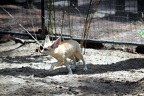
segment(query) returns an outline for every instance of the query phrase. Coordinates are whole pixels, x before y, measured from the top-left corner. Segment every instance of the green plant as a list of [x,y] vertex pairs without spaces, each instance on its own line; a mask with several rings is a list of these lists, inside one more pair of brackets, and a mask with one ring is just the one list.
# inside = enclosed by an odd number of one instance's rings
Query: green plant
[[137,36],[142,37],[144,37],[144,29],[140,29],[142,30],[138,31]]

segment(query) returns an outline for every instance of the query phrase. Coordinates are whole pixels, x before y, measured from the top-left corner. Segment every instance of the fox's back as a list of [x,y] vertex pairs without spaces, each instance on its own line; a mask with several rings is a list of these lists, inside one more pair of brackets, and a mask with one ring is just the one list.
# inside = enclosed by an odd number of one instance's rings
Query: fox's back
[[80,46],[78,42],[73,40],[67,40],[63,42],[62,42],[59,47],[65,48],[67,51],[77,51],[75,50],[80,49]]
[[69,50],[70,49],[75,49],[80,48],[80,46],[78,42],[73,40],[67,40],[63,42],[60,44],[60,47],[64,47]]
[[57,49],[57,53],[61,53],[59,54],[64,55],[67,57],[70,57],[71,56],[77,52],[79,53],[80,51],[80,46],[78,42],[73,40],[67,40],[63,42],[62,42]]

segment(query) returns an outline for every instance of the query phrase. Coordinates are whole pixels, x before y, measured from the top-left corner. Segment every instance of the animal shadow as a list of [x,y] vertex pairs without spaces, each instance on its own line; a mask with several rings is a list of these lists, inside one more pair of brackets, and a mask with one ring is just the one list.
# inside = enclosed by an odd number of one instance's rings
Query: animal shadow
[[[75,70],[73,70],[73,74],[79,74],[77,75],[86,74],[91,74],[102,73],[118,71],[129,71],[135,69],[139,69],[144,68],[144,64],[143,63],[144,59],[142,58],[132,58],[134,59],[130,59],[114,63],[105,65],[101,64],[94,64],[90,63],[88,65],[87,63],[88,69],[87,71],[83,71],[83,65],[81,64],[77,65]],[[34,75],[36,77],[44,77],[48,76],[63,75],[67,75],[68,71],[66,67],[61,67],[54,70],[50,72],[48,70],[44,69],[37,69],[30,67],[23,67],[19,68],[9,68],[1,69],[0,71],[0,75],[13,75],[11,76],[26,75],[24,76]],[[20,64],[27,63],[38,62],[42,62],[43,57],[42,56],[40,60],[39,58],[41,57],[37,56],[33,56],[32,58],[29,56],[19,57],[19,56],[14,58],[10,57],[4,58],[3,57],[2,62],[8,62],[12,64],[15,63]],[[49,60],[50,60],[50,58],[46,59]]]

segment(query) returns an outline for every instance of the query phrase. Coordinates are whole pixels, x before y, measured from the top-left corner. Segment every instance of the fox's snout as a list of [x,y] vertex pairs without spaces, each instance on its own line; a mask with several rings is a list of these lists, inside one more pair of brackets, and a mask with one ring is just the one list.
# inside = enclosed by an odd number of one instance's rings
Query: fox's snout
[[34,51],[37,52],[43,53],[44,52],[44,48],[41,46],[39,47]]
[[41,46],[35,50],[37,51],[35,52],[39,52],[42,53],[44,48]]
[[43,50],[44,49],[41,45],[40,48],[40,50]]

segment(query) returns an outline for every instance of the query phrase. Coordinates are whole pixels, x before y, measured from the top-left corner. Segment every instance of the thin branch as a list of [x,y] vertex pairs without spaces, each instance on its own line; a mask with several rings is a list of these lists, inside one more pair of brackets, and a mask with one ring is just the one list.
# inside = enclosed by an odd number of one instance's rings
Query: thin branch
[[2,7],[0,6],[12,19],[17,23],[18,23],[19,26],[29,34],[37,43],[41,46],[41,45],[38,40],[33,37],[30,33],[31,32],[27,32],[29,31],[25,28],[20,24],[19,24],[15,18],[6,10]]

